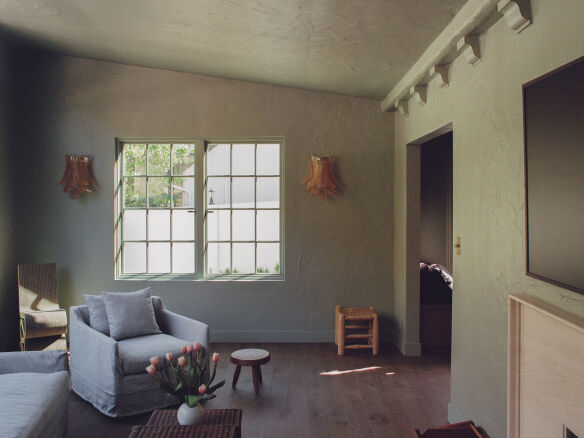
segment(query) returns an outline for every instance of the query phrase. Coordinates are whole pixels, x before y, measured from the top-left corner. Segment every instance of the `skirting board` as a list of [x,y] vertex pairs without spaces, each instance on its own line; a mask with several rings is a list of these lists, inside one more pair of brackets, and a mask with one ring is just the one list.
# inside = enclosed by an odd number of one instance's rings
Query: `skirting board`
[[417,357],[421,356],[421,343],[417,342],[418,343],[411,343],[399,344],[397,345],[400,351],[404,356]]
[[452,403],[448,403],[448,421],[450,424],[457,423],[461,422],[466,420],[458,410]]
[[[211,329],[210,332],[211,341],[220,343],[239,342],[292,343],[334,343],[334,330],[306,330],[280,331],[276,330],[272,331],[248,330],[217,330]],[[391,339],[391,333],[381,333],[381,339]]]
[[211,342],[255,342],[278,343],[294,343],[298,342],[317,343],[329,343],[334,341],[334,330],[318,331],[257,331],[253,330],[235,331],[210,330]]

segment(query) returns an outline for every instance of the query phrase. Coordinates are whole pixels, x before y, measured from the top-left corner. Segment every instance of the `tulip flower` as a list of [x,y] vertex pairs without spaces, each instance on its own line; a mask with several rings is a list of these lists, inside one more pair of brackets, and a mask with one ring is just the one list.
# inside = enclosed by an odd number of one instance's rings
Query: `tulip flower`
[[146,368],[147,373],[150,375],[154,375],[156,372],[156,367],[152,364],[147,367]]
[[197,342],[194,343],[194,348],[196,351],[200,351],[202,347],[201,343],[197,341]]
[[153,356],[155,357],[150,358],[150,363],[155,367],[159,365],[160,361],[158,356]]
[[190,353],[188,354],[192,353],[192,352],[194,349],[193,345],[189,344],[188,346],[187,344],[187,353]]
[[212,356],[212,360],[215,364],[216,363],[219,361],[219,353],[215,352],[215,354],[214,352]]
[[188,346],[185,345],[181,346],[181,352],[182,354],[186,354],[187,352],[187,347]]
[[204,394],[205,394],[207,389],[205,385],[203,383],[198,389],[199,394],[203,395]]
[[173,354],[169,352],[170,353],[166,353],[166,356],[165,356],[168,361],[172,361],[174,356],[173,355]]
[[182,356],[177,359],[177,362],[180,367],[184,367],[186,364],[186,360],[184,356]]

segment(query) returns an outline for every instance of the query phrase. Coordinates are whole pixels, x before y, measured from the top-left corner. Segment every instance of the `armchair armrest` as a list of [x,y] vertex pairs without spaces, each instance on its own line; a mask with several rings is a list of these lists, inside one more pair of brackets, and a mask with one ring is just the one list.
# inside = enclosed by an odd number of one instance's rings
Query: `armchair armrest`
[[86,379],[93,380],[98,378],[100,382],[93,382],[102,389],[111,391],[114,389],[118,376],[122,374],[117,342],[111,338],[95,330],[85,323],[78,305],[70,307],[70,347],[71,369],[72,375],[79,374]]
[[10,352],[0,353],[0,374],[22,373],[26,372],[33,373],[51,373],[61,371],[67,371],[68,367],[67,352],[56,350],[54,351],[40,351]]
[[170,335],[190,343],[198,341],[202,344],[207,352],[209,348],[209,328],[207,324],[201,322],[170,311],[165,308],[159,310],[159,315],[162,331]]

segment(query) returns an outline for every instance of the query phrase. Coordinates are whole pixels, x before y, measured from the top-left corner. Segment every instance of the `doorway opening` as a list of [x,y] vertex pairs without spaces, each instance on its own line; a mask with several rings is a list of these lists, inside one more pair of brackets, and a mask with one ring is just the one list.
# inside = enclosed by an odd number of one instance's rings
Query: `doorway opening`
[[452,191],[453,135],[451,131],[420,144],[420,189],[419,230],[420,304],[419,312],[420,322],[420,341],[422,354],[449,351],[451,347],[452,307],[452,290],[453,284],[452,267]]

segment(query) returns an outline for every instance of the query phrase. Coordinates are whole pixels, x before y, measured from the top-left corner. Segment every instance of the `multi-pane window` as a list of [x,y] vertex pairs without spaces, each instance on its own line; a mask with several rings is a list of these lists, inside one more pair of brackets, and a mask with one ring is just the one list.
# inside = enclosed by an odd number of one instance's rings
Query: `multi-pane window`
[[280,240],[281,236],[280,215],[280,143],[207,143],[206,148],[206,245],[206,274],[248,274],[252,273],[267,274],[280,274]]
[[156,141],[134,140],[119,140],[117,154],[116,218],[115,227],[116,253],[116,278],[169,278],[192,279],[204,277],[222,278],[281,277],[282,248],[281,241],[283,227],[281,215],[281,141],[250,142]]

